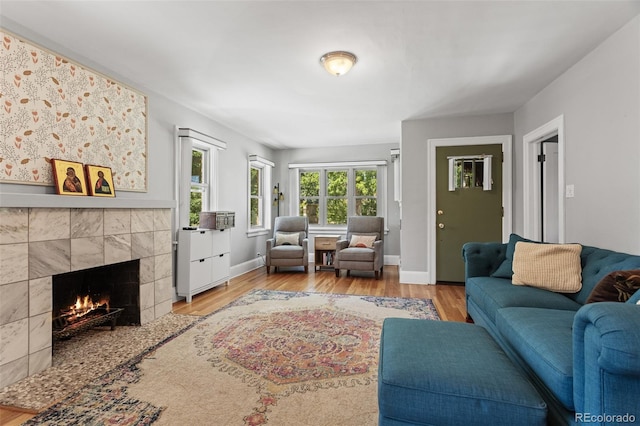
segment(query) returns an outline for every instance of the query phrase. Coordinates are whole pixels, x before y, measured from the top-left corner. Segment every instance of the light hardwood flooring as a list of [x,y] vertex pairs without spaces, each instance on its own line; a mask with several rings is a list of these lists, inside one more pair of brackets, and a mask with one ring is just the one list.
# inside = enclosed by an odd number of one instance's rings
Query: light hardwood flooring
[[[276,273],[267,274],[264,267],[254,270],[232,279],[228,286],[220,286],[195,296],[190,304],[183,301],[174,303],[172,312],[180,314],[206,315],[224,306],[253,289],[260,289],[290,291],[305,291],[327,293],[432,299],[442,320],[451,321],[465,321],[466,317],[464,286],[458,285],[419,285],[399,284],[398,267],[385,265],[382,279],[375,280],[372,273],[352,273],[350,277],[346,277],[344,271],[338,279],[333,270],[322,270],[314,272],[311,264],[307,275],[299,268],[284,269]],[[8,409],[0,407],[0,426],[17,426],[33,417],[33,413]]]

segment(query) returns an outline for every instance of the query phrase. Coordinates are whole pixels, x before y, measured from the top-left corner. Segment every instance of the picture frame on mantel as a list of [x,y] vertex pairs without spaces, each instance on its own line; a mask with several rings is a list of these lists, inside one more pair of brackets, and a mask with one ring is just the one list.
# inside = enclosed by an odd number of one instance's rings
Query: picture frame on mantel
[[51,159],[52,172],[54,178],[56,194],[60,195],[83,196],[88,195],[87,186],[84,173],[83,164],[78,162],[56,159]]
[[113,183],[113,179],[112,172],[110,167],[94,165],[87,165],[85,167],[85,172],[88,185],[88,191],[90,196],[105,197],[115,197],[115,189]]

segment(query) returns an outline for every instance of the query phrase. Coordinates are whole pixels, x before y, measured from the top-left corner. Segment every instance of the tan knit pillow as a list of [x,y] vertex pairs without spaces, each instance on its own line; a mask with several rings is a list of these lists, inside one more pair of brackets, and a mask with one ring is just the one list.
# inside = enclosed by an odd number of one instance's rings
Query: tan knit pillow
[[526,285],[560,293],[576,293],[582,288],[581,275],[581,262],[580,257],[582,246],[578,244],[543,244],[523,242],[516,242],[513,264],[513,270],[512,283],[516,285]]

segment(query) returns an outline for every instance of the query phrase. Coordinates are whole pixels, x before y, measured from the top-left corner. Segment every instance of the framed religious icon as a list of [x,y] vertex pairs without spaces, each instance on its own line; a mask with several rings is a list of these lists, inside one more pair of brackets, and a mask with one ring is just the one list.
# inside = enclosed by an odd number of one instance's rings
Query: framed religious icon
[[88,191],[90,195],[104,197],[115,197],[115,189],[114,189],[112,172],[110,167],[91,165],[85,165],[86,176],[88,183]]
[[52,159],[51,162],[55,184],[56,194],[63,195],[84,195],[84,196],[88,195],[84,172],[82,163],[57,159]]

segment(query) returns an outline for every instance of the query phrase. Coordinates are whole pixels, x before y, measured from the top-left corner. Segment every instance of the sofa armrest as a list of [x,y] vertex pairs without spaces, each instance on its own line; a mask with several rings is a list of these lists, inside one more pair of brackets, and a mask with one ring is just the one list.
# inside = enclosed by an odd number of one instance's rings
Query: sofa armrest
[[498,268],[506,258],[506,252],[507,244],[495,242],[468,242],[463,245],[462,254],[465,264],[465,278],[480,276],[488,276]]
[[275,238],[271,238],[266,240],[265,264],[268,266],[272,265],[271,264],[271,258],[270,256],[271,250],[275,245]]
[[612,302],[602,302],[584,305],[575,315],[573,326],[574,399],[576,412],[619,414],[629,413],[640,416],[640,352],[640,306],[626,303]]

